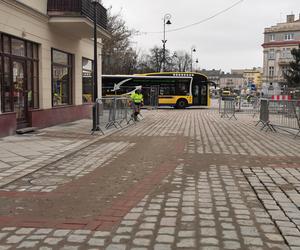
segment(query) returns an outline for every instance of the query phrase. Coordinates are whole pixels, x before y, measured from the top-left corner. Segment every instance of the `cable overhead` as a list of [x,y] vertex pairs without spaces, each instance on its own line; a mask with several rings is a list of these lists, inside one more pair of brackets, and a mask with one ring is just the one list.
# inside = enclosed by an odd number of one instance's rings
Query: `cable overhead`
[[[167,29],[166,33],[169,33],[186,29],[191,27],[194,26],[201,24],[210,20],[230,10],[236,6],[240,4],[246,0],[240,0],[238,1],[226,8],[218,12],[211,16],[194,23],[177,28],[168,30]],[[153,34],[157,34],[164,33],[161,31],[158,31],[154,32],[140,32],[137,34],[142,35]]]

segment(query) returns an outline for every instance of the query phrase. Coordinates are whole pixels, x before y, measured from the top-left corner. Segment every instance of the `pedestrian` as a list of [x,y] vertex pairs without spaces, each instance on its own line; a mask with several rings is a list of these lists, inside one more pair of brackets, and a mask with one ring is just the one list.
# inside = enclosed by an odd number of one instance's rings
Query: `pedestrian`
[[141,93],[141,89],[137,89],[134,93],[131,94],[131,100],[133,111],[132,117],[133,117],[136,122],[138,120],[138,116],[140,113],[140,109],[143,104],[143,94]]

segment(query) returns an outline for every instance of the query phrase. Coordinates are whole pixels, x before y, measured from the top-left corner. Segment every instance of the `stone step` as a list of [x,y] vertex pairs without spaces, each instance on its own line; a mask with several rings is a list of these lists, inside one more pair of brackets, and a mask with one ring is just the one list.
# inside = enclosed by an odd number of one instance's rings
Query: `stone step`
[[23,134],[33,132],[37,130],[39,128],[35,127],[28,127],[24,128],[16,130],[16,133],[19,134]]

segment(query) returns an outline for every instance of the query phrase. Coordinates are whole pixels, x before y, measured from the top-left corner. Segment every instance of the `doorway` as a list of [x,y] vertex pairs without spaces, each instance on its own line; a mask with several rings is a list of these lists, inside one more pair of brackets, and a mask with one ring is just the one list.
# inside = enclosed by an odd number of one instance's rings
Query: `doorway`
[[28,97],[26,79],[25,75],[26,75],[25,61],[13,59],[12,62],[12,72],[13,94],[13,101],[14,111],[16,112],[17,124],[17,129],[20,129],[28,126],[29,122],[28,121],[28,104],[27,99]]

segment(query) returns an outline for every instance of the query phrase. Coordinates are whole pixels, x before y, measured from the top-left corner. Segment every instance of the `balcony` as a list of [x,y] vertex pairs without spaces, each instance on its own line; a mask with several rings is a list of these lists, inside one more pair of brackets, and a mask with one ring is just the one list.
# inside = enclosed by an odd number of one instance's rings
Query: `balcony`
[[281,65],[287,65],[294,59],[285,57],[280,57],[278,61],[278,64]]
[[[48,0],[48,4],[47,9],[49,17],[50,17],[49,22],[54,28],[61,31],[65,33],[69,33],[76,36],[80,38],[93,38],[93,27],[94,7],[90,0]],[[107,31],[107,10],[101,5],[97,3],[97,28],[99,37],[109,37],[109,33]]]

